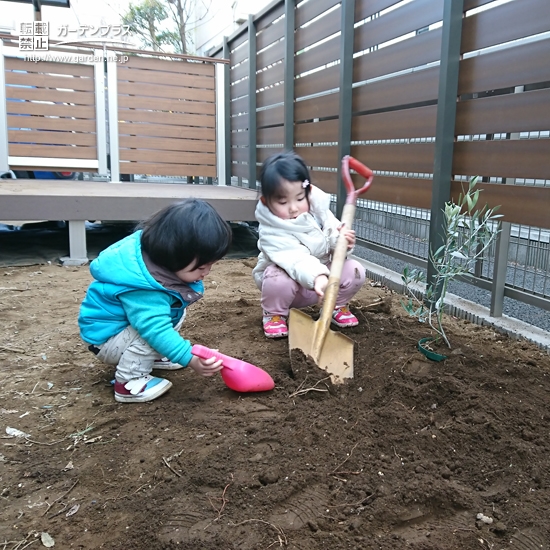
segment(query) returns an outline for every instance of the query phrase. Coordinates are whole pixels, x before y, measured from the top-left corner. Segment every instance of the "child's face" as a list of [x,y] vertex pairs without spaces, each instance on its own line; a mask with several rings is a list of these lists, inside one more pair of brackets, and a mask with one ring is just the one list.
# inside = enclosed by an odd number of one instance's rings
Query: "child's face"
[[175,273],[178,278],[183,282],[190,283],[202,280],[208,275],[214,263],[214,262],[207,264],[201,266],[195,267],[195,261],[189,265]]
[[306,195],[306,189],[303,188],[301,180],[292,182],[282,178],[279,188],[278,194],[269,200],[268,205],[269,210],[276,216],[282,219],[294,219],[301,214],[309,211],[309,204]]

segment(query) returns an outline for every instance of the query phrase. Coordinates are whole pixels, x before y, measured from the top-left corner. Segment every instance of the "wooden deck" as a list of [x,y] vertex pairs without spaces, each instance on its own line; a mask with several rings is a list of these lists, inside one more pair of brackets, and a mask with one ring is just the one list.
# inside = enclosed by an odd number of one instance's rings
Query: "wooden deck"
[[141,220],[161,208],[176,201],[191,197],[207,201],[228,221],[241,221],[254,220],[254,211],[258,197],[255,191],[249,189],[227,186],[175,184],[86,182],[82,181],[22,179],[10,180],[0,180],[0,219],[19,220],[121,220]]
[[134,221],[141,220],[167,205],[189,197],[206,200],[226,221],[253,221],[258,196],[255,190],[228,186],[176,184],[129,183],[123,182],[117,183],[26,179],[0,180],[0,220],[20,221],[41,220],[65,220],[69,222],[70,256],[63,259],[66,264],[81,264],[87,262],[85,227],[85,220]]

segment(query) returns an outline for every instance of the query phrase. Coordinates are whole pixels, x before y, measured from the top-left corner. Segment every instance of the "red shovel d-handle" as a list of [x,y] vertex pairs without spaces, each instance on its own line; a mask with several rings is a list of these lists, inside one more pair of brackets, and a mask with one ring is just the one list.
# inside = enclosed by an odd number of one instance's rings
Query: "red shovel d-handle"
[[[357,197],[367,191],[373,180],[373,172],[366,166],[354,158],[348,155],[345,155],[342,160],[342,177],[347,193],[346,204],[355,204]],[[356,171],[356,172],[367,179],[365,183],[360,189],[355,189],[350,173],[350,168]]]

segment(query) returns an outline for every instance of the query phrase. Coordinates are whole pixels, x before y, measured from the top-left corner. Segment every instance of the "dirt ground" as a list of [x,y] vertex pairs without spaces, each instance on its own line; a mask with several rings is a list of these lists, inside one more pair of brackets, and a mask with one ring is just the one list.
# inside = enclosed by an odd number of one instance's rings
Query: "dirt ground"
[[[398,295],[368,282],[351,305],[361,324],[345,332],[356,342],[355,377],[342,386],[332,387],[313,369],[305,376],[297,376],[290,362],[287,340],[269,341],[262,336],[259,294],[250,277],[254,259],[218,262],[206,282],[205,298],[191,307],[182,332],[189,339],[253,363],[269,372],[277,384],[274,391],[241,395],[227,388],[220,376],[205,379],[186,369],[162,374],[175,384],[166,395],[148,404],[118,404],[113,399],[112,369],[99,363],[80,341],[76,321],[80,302],[90,279],[88,267],[35,266],[0,269],[1,483],[0,549],[9,550],[42,547],[121,550],[200,549],[352,549],[415,550],[548,549],[550,538],[550,355],[530,343],[517,341],[464,321],[448,319],[448,333],[454,348],[445,362],[430,362],[414,348],[419,338],[429,335],[427,327],[404,315]],[[366,307],[382,297],[385,307]]]

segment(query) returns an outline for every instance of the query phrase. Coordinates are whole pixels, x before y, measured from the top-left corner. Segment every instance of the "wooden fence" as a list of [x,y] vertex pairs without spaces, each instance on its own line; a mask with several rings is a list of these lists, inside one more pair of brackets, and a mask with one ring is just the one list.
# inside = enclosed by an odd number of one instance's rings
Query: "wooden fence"
[[[542,34],[550,32],[550,3],[546,0],[515,0],[489,9],[492,0],[416,0],[406,3],[393,0],[311,0],[296,7],[294,0],[275,1],[238,30],[210,54],[230,58],[230,142],[228,170],[232,176],[246,179],[254,188],[259,164],[269,155],[285,148],[294,148],[310,166],[313,180],[326,191],[337,192],[339,183],[338,170],[342,154],[351,154],[376,171],[376,185],[369,191],[371,200],[430,209],[434,185],[445,185],[440,178],[448,178],[453,197],[459,195],[462,180],[475,174],[484,177],[485,198],[490,205],[499,205],[507,221],[550,228],[550,189],[544,182],[550,179],[550,140],[535,133],[550,130],[550,36]],[[444,141],[451,143],[445,152],[450,169],[448,174],[436,173],[437,147]],[[459,17],[445,22],[444,9],[461,4]],[[449,34],[459,32],[456,61],[449,49]],[[450,104],[443,99],[454,76],[458,81]],[[512,179],[521,181],[521,186],[502,187]],[[446,134],[438,132],[438,115],[445,128]]]
[[93,63],[81,64],[62,61],[56,62],[43,61],[39,62],[26,61],[20,56],[15,55],[15,49],[8,40],[2,58],[4,69],[0,78],[5,102],[0,108],[6,112],[2,118],[7,122],[7,135],[2,136],[3,140],[7,138],[9,168],[13,170],[32,170],[37,169],[106,171],[106,158],[105,140],[97,144],[101,129],[97,127],[98,116],[104,116],[105,105],[96,91],[96,73],[104,69]]
[[72,48],[50,44],[49,52],[31,52],[30,56],[19,50],[16,37],[1,35],[0,42],[0,131],[4,147],[0,152],[0,170],[30,170],[85,171],[108,175],[112,181],[118,181],[121,174],[137,174],[210,178],[217,177],[217,95],[220,91],[217,85],[216,66],[221,63],[212,59],[173,55],[164,58],[156,52],[99,51],[82,45]]
[[[295,149],[310,167],[313,182],[337,196],[337,211],[343,206],[344,196],[339,172],[341,157],[350,153],[375,171],[376,178],[367,198],[381,211],[399,208],[428,210],[419,219],[430,219],[428,250],[436,250],[441,244],[442,211],[446,200],[457,199],[467,180],[476,175],[483,179],[483,203],[499,207],[503,220],[496,259],[488,258],[494,277],[479,274],[488,271],[480,266],[469,281],[492,292],[491,315],[501,315],[504,295],[550,309],[550,260],[544,262],[541,286],[536,290],[520,286],[514,273],[512,284],[506,284],[506,268],[512,223],[517,235],[538,230],[537,241],[546,258],[550,225],[550,4],[547,0],[408,0],[275,0],[214,49],[209,54],[230,60],[226,98],[226,176],[255,189],[260,163],[271,154],[286,149]],[[424,258],[365,239],[363,245],[427,267],[429,280],[434,267]]]
[[178,61],[131,56],[125,64],[117,64],[117,93],[112,95],[113,100],[118,102],[118,131],[120,172],[130,174],[152,174],[216,177],[216,89],[215,68],[212,63],[200,63],[182,60]]

